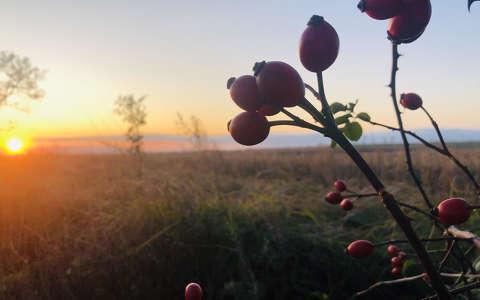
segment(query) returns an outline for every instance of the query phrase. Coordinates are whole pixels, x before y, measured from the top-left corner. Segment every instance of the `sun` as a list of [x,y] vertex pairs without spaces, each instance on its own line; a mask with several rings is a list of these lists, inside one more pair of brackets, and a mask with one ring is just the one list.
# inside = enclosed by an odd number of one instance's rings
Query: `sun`
[[25,150],[25,144],[23,140],[17,137],[12,137],[6,140],[5,147],[6,149],[8,154],[10,154],[14,155],[23,153]]

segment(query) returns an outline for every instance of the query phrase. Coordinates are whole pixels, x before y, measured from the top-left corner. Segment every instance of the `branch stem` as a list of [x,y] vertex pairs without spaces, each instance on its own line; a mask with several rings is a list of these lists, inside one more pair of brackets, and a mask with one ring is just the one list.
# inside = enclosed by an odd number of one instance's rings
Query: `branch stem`
[[[420,241],[425,242],[434,242],[453,241],[472,241],[472,239],[470,238],[465,238],[447,237],[443,237],[439,238],[428,238],[420,239]],[[409,243],[409,241],[407,240],[391,240],[387,241],[375,244],[375,246],[380,246],[394,244],[402,244]]]
[[342,196],[345,198],[355,198],[359,199],[360,198],[371,197],[378,196],[378,194],[376,193],[361,194],[355,193],[351,193],[353,194],[347,194]]
[[324,133],[324,129],[315,125],[312,124],[305,121],[300,121],[282,120],[278,120],[276,121],[270,121],[269,124],[270,127],[276,126],[280,126],[284,125],[289,126],[293,126],[310,129],[318,132],[323,134]]
[[[474,289],[480,288],[480,281],[476,281],[476,282],[471,283],[459,288],[451,290],[450,293],[452,295],[456,295],[473,290]],[[438,297],[436,296],[433,296],[422,299],[423,300],[431,300],[438,299]]]
[[410,145],[405,133],[404,128],[403,122],[399,108],[397,99],[396,88],[396,80],[398,68],[398,60],[400,56],[398,52],[398,44],[392,41],[392,61],[391,80],[389,86],[391,90],[391,96],[396,116],[404,147],[404,148],[408,170],[413,180],[422,196],[425,203],[431,210],[433,206],[426,193],[423,187],[420,179],[413,168],[413,164],[411,154]]
[[[344,150],[363,173],[372,186],[378,194],[383,203],[404,233],[407,239],[417,255],[418,258],[429,277],[433,287],[440,300],[447,300],[451,299],[448,291],[424,246],[411,225],[410,220],[402,211],[398,205],[393,195],[385,191],[385,187],[375,173],[357,150],[343,134],[335,123],[334,119],[324,92],[323,79],[322,73],[317,73],[318,85],[320,100],[322,104],[322,113],[326,118],[325,135],[331,138]],[[395,58],[394,63],[395,75],[397,67],[396,64],[398,57]],[[396,45],[394,43],[394,53],[398,54]],[[393,83],[395,78],[393,74]]]
[[459,167],[466,175],[470,180],[474,186],[476,190],[478,196],[480,196],[480,185],[473,174],[472,173],[468,168],[468,167],[459,161],[450,151],[445,141],[437,122],[434,119],[427,109],[423,106],[421,106],[422,109],[429,119],[436,132],[442,146],[444,154],[445,155],[451,159],[453,163]]

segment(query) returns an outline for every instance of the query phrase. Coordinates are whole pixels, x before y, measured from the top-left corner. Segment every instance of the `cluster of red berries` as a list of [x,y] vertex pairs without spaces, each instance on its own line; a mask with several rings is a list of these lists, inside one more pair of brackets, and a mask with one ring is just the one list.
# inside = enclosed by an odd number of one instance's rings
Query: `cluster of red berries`
[[203,292],[202,288],[201,287],[198,283],[190,283],[186,286],[185,291],[185,300],[202,300]]
[[[370,256],[373,252],[376,246],[371,242],[367,240],[358,240],[351,243],[347,246],[347,253],[351,256],[355,258],[364,258]],[[392,268],[391,272],[393,275],[397,275],[401,274],[403,265],[405,260],[406,254],[405,252],[401,251],[394,245],[389,245],[387,248],[387,254],[391,257],[390,261]]]
[[[230,78],[227,83],[231,98],[244,111],[231,120],[228,124],[228,130],[236,142],[248,146],[260,143],[269,135],[270,127],[266,116],[271,116],[280,112],[282,108],[296,106],[305,100],[305,85],[300,75],[293,67],[286,63],[278,61],[263,62],[255,63],[253,75],[246,75],[236,78]],[[301,37],[299,53],[301,62],[306,69],[313,72],[322,72],[332,65],[338,56],[339,48],[339,38],[334,28],[320,16],[313,16],[308,23],[307,27]]]
[[374,19],[381,20],[391,19],[390,20],[387,31],[389,39],[397,43],[411,43],[420,37],[425,30],[430,20],[432,10],[430,0],[361,0],[358,5],[358,8]]
[[[465,222],[469,219],[473,207],[467,203],[463,198],[450,198],[440,202],[438,206],[435,209],[435,213],[441,222],[447,225],[457,225]],[[373,253],[375,246],[374,244],[367,240],[357,240],[347,245],[347,253],[354,258],[365,258]],[[391,272],[396,275],[401,273],[401,269],[405,258],[405,253],[401,251],[394,245],[389,245],[387,248],[387,252],[391,258],[392,271]]]
[[329,203],[335,205],[339,205],[343,210],[348,211],[352,209],[353,209],[354,205],[352,201],[348,198],[344,198],[341,193],[347,190],[347,186],[345,182],[346,181],[340,180],[339,179],[334,182],[334,186],[336,190],[337,191],[332,191],[328,193],[325,197],[325,200]]
[[402,270],[406,255],[406,253],[402,251],[400,251],[398,247],[394,245],[389,245],[387,248],[387,252],[390,257],[391,257],[390,262],[392,267],[391,272],[394,275],[400,275],[402,272]]
[[[411,43],[421,36],[429,22],[431,15],[431,5],[430,0],[361,0],[358,5],[358,8],[374,19],[381,20],[390,19],[388,34],[389,39],[397,43]],[[411,110],[415,110],[422,107],[423,102],[420,96],[414,93],[405,93],[400,95],[400,104],[404,107]]]
[[296,105],[304,98],[305,92],[305,87],[302,79],[296,70],[288,64],[278,61],[266,62],[256,63],[254,69],[254,76],[250,75],[244,75],[235,79],[231,78],[227,84],[232,100],[241,108],[246,111],[236,116],[228,125],[228,129],[233,138],[239,143],[248,146],[257,144],[261,142],[268,136],[270,128],[266,116],[276,115],[284,107],[291,107]]

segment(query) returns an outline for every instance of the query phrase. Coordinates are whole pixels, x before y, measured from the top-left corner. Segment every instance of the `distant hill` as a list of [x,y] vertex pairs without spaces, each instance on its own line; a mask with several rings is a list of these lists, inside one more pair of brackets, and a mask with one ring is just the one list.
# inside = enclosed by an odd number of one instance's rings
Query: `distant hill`
[[[126,145],[122,136],[96,136],[94,137],[66,138],[58,138],[40,139],[36,141],[36,150],[40,151],[44,150],[49,151],[53,150],[74,153],[110,153],[122,148]],[[273,133],[261,144],[251,148],[278,148],[311,147],[328,145],[330,140],[318,134],[311,133],[307,134],[279,134]],[[170,135],[149,135],[145,137],[145,147],[148,152],[170,152],[191,150],[191,145],[188,138],[180,136]],[[450,143],[480,142],[480,129],[446,129],[442,131],[446,141]],[[366,133],[357,144],[401,144],[401,138],[398,132],[384,131]],[[227,135],[213,136],[208,137],[209,142],[215,145],[216,148],[222,150],[234,150],[247,148],[235,143],[231,137]],[[439,141],[433,129],[419,129],[414,131],[427,140],[433,142]],[[416,140],[410,138],[411,143],[416,143]]]
[[[310,134],[271,134],[262,144],[256,147],[269,148],[307,147],[326,145],[330,143],[330,140],[318,134],[312,133]],[[448,143],[470,142],[480,142],[480,129],[446,129],[441,132]],[[385,131],[375,132],[366,133],[358,143],[361,144],[398,144],[403,143],[399,132]],[[414,131],[423,138],[431,142],[437,142],[438,138],[434,129],[418,129]],[[215,136],[210,139],[220,146],[223,145],[229,145],[232,141],[231,137],[227,136]],[[409,138],[410,143],[418,143],[414,138]]]

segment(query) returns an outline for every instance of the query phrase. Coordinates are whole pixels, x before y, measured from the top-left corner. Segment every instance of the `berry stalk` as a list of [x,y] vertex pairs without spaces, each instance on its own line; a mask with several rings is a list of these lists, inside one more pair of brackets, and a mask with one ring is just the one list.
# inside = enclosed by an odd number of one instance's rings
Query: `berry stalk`
[[478,196],[480,197],[480,185],[477,181],[474,176],[471,172],[466,165],[462,164],[450,151],[444,139],[438,124],[429,112],[423,105],[421,108],[425,113],[426,114],[435,130],[440,141],[444,152],[446,156],[450,158],[454,164],[456,164],[467,176],[475,187]]
[[[473,174],[467,166],[463,164],[460,160],[453,155],[448,147],[444,148],[441,148],[434,144],[429,142],[414,132],[409,130],[402,130],[408,135],[416,139],[424,145],[429,148],[444,156],[448,157],[454,164],[460,168],[469,179],[474,186],[479,197],[480,197],[480,185]],[[370,124],[375,126],[379,126],[393,131],[401,131],[399,128],[384,124],[373,121],[364,121]]]

